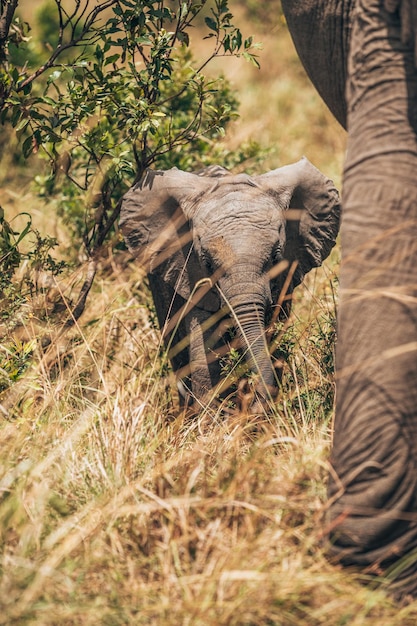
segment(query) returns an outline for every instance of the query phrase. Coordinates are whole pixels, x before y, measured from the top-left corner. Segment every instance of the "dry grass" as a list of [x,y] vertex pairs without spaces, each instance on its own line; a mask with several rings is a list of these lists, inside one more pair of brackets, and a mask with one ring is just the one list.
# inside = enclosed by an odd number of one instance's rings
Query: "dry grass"
[[[274,412],[255,423],[244,413],[226,418],[208,410],[191,420],[179,412],[170,374],[161,352],[159,334],[149,320],[149,298],[140,269],[122,259],[106,259],[81,325],[60,337],[52,321],[37,322],[36,317],[18,330],[25,341],[37,340],[46,331],[56,338],[45,355],[39,348],[26,375],[0,398],[3,409],[0,425],[0,624],[48,626],[64,625],[275,626],[404,626],[416,624],[417,606],[396,607],[383,591],[361,584],[359,575],[330,565],[323,554],[322,538],[325,527],[327,459],[331,430],[332,366],[332,327],[338,254],[337,249],[324,268],[313,272],[297,294],[292,324],[284,340],[290,355],[284,375],[284,388]],[[264,170],[298,159],[303,153],[339,183],[344,138],[311,89],[296,61],[283,25],[275,33],[259,35],[265,41],[261,73],[242,62],[231,70],[242,101],[242,117],[229,140],[236,143],[254,137],[276,150],[266,161]],[[47,224],[48,210],[32,205],[39,224]],[[17,208],[28,201],[28,192],[12,190]]]
[[181,413],[172,397],[169,373],[160,357],[159,333],[150,325],[140,269],[118,266],[97,288],[81,327],[34,361],[0,427],[2,499],[0,505],[1,544],[0,623],[48,625],[94,624],[221,625],[406,625],[415,623],[417,612],[412,606],[399,610],[379,591],[360,585],[358,576],[328,564],[323,553],[322,537],[325,526],[325,488],[329,439],[329,415],[316,394],[323,384],[332,384],[315,351],[329,354],[316,322],[334,313],[330,270],[317,272],[299,294],[295,308],[293,353],[283,378],[288,392],[281,397],[275,412],[256,422],[243,413],[227,417],[207,411],[190,420]]

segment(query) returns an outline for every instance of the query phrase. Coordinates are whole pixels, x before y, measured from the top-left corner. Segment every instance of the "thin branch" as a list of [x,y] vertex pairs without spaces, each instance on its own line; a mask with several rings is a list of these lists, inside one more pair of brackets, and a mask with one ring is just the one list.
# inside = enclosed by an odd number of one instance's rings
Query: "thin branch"
[[108,0],[94,9],[93,9],[87,18],[85,24],[83,32],[86,32],[91,29],[91,28],[99,14],[103,12],[112,6],[118,3],[118,0]]
[[93,284],[97,269],[97,259],[93,256],[88,262],[86,276],[79,295],[76,305],[70,313],[70,317],[66,321],[63,328],[69,328],[73,326],[84,312],[87,298]]
[[[18,90],[21,91],[28,85],[38,78],[42,74],[53,67],[58,57],[65,51],[78,46],[81,42],[85,41],[85,39],[92,27],[99,14],[117,2],[117,0],[108,0],[108,1],[92,10],[88,16],[84,25],[84,28],[78,36],[74,37],[66,44],[62,43],[63,36],[63,32],[70,22],[71,18],[67,16],[69,18],[65,23],[62,19],[61,3],[57,3],[60,17],[60,42],[47,61],[32,74],[18,84]],[[91,35],[92,39],[98,36],[97,32],[95,35]],[[11,2],[16,2],[19,0],[8,0]],[[61,33],[61,28],[63,29]]]
[[121,210],[122,199],[120,199],[109,218],[106,224],[101,230],[94,245],[93,252],[88,262],[87,267],[86,275],[76,303],[64,325],[65,328],[70,328],[78,321],[85,309],[87,299],[95,278],[97,270],[97,260],[98,252],[112,227],[118,218]]
[[11,24],[13,20],[14,15],[18,5],[18,0],[5,0],[5,4],[2,12],[0,18],[0,61],[4,61],[6,58],[5,50],[9,34]]
[[73,38],[74,38],[76,34],[76,30],[79,24],[86,12],[88,7],[88,1],[87,1],[79,16],[76,19],[74,23],[72,23],[72,19],[77,16],[75,11],[71,17],[72,37]]
[[[108,234],[118,218],[119,217],[122,203],[122,197],[117,204],[113,211],[109,217],[105,226],[101,230],[97,239],[94,246],[94,251],[96,251],[101,247],[105,240]],[[142,169],[141,176],[143,172]]]

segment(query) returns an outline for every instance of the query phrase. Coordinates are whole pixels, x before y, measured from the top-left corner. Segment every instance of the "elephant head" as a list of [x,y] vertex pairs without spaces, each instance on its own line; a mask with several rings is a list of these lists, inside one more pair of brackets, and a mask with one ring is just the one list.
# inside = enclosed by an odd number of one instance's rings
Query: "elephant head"
[[[147,171],[142,180],[125,195],[122,205],[120,227],[130,250],[144,262],[149,275],[159,277],[159,286],[153,293],[160,323],[165,324],[171,303],[167,302],[161,315],[161,291],[165,289],[186,301],[192,300],[197,285],[208,284],[197,302],[194,297],[195,326],[225,307],[229,310],[246,353],[249,368],[259,375],[258,392],[264,397],[277,386],[265,334],[265,326],[270,318],[286,276],[291,267],[290,292],[311,268],[319,266],[334,245],[339,226],[340,208],[338,194],[331,181],[325,177],[304,157],[299,162],[253,177],[244,174],[234,175],[217,165],[199,173],[187,173],[174,168],[167,171]],[[189,359],[203,361],[205,356],[190,344]],[[212,378],[206,387],[218,382]],[[193,393],[198,394],[193,380]]]

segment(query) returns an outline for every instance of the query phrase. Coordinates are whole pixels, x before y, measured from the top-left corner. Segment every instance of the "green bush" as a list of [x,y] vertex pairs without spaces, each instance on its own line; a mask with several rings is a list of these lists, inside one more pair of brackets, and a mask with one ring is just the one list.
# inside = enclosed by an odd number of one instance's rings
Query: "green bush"
[[[114,235],[122,195],[147,167],[194,169],[220,160],[229,167],[261,152],[254,142],[234,153],[222,148],[220,141],[230,121],[237,116],[238,102],[226,80],[208,78],[202,73],[207,64],[218,56],[230,55],[241,56],[257,65],[252,37],[245,39],[233,23],[227,0],[197,2],[192,0],[174,5],[170,0],[109,0],[101,4],[77,3],[64,7],[60,0],[47,0],[38,10],[33,28],[16,14],[17,1],[1,8],[0,19],[5,38],[0,40],[0,119],[4,141],[12,149],[4,170],[30,159],[35,188],[67,226],[71,235],[71,247],[92,263],[76,307],[75,319],[81,314],[95,274],[96,260],[104,243],[110,240],[115,247],[120,247],[120,238]],[[191,53],[189,33],[200,13],[205,19],[206,37],[213,44],[207,57],[198,64]],[[33,240],[32,261],[36,258],[46,271],[53,270],[48,252],[56,243],[37,234]],[[13,269],[21,261],[16,247],[3,260]],[[11,298],[15,283],[4,297]],[[18,303],[18,289],[13,298]]]

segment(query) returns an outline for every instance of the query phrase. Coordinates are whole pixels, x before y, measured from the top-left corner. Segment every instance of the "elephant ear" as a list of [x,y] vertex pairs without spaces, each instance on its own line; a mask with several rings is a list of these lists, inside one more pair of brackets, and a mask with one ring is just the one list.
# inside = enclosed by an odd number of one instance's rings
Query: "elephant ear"
[[298,285],[312,268],[320,266],[323,261],[329,254],[335,243],[339,229],[341,208],[339,195],[332,181],[326,177],[304,157],[295,164],[282,167],[257,177],[257,181],[264,190],[272,194],[286,211],[286,242],[284,256],[291,263],[296,260],[297,266],[294,275],[294,286]]
[[[119,225],[128,247],[134,256],[138,257],[148,273],[158,275],[187,301],[190,297],[197,282],[207,277],[193,248],[192,236],[189,225],[189,213],[195,206],[199,198],[213,184],[199,176],[173,168],[166,171],[147,170],[141,180],[126,193],[122,201]],[[209,311],[216,311],[219,307],[219,300],[214,292],[210,291],[199,305]]]

